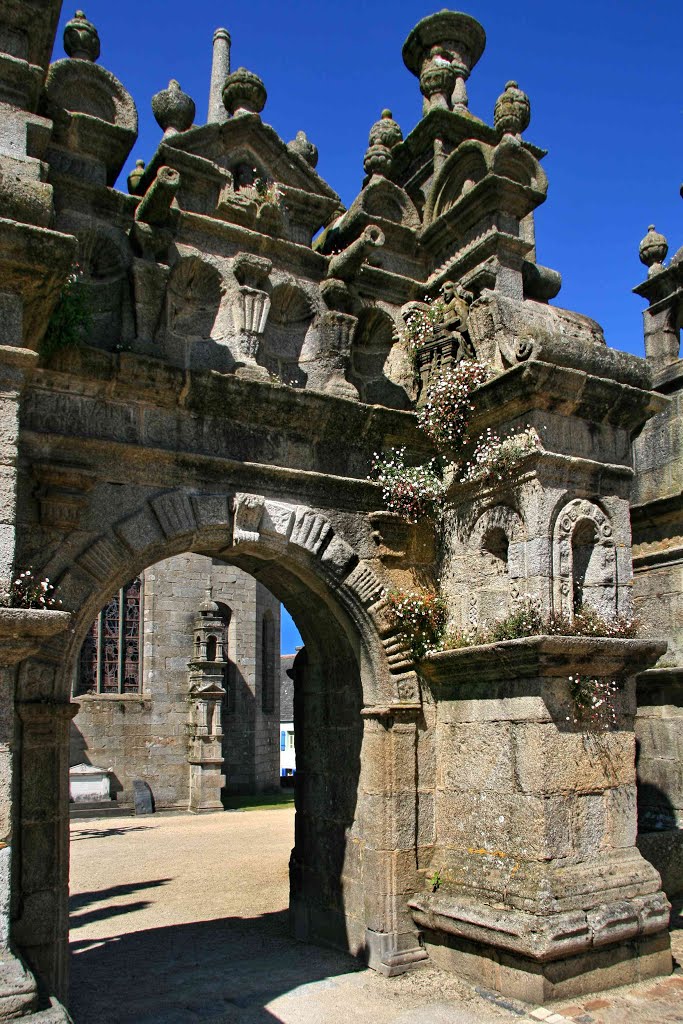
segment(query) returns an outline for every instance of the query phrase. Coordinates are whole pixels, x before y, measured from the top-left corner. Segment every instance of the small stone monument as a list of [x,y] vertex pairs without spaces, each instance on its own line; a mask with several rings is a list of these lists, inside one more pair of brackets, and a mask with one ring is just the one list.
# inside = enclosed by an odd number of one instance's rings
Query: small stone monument
[[104,801],[111,801],[109,770],[83,763],[70,768],[69,773],[70,800],[75,803],[100,803]]
[[136,779],[133,782],[134,807],[136,815],[144,815],[154,813],[154,802],[151,788],[144,780]]

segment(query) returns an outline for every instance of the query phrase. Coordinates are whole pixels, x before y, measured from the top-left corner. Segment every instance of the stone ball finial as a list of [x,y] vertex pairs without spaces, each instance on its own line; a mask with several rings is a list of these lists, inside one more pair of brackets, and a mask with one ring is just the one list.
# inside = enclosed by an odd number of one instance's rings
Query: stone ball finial
[[255,113],[260,114],[264,107],[267,99],[267,93],[263,81],[255,74],[242,67],[227,76],[222,92],[224,106],[230,115],[246,113]]
[[183,92],[178,82],[172,79],[169,83],[168,88],[159,92],[152,97],[151,105],[155,119],[164,132],[165,136],[188,130],[192,126],[195,115],[195,104],[191,97]]
[[63,35],[64,50],[70,58],[87,60],[94,63],[100,57],[100,42],[97,30],[93,24],[88,20],[82,10],[78,10],[70,21],[66,24]]
[[641,241],[639,247],[639,257],[641,262],[648,267],[648,277],[663,270],[662,264],[668,253],[668,244],[666,238],[661,233],[657,232],[654,225],[649,225],[647,234]]
[[501,134],[509,134],[517,136],[526,130],[530,122],[530,102],[528,97],[518,86],[516,81],[511,80],[506,83],[505,90],[497,99],[494,110],[494,127]]
[[145,162],[141,159],[137,159],[135,168],[128,174],[127,182],[129,194],[134,195],[138,195],[139,193],[140,183],[145,171]]
[[391,149],[403,140],[401,128],[393,118],[391,110],[385,108],[382,112],[380,120],[374,123],[370,130],[369,137],[369,146],[382,145]]
[[303,130],[299,130],[295,138],[287,143],[287,148],[301,157],[312,167],[315,168],[318,162],[318,148],[308,140],[306,134]]
[[369,135],[369,145],[364,158],[364,170],[368,175],[378,174],[385,177],[389,175],[392,165],[392,149],[402,141],[403,137],[400,127],[393,119],[391,110],[385,108],[382,112],[380,119],[372,125]]

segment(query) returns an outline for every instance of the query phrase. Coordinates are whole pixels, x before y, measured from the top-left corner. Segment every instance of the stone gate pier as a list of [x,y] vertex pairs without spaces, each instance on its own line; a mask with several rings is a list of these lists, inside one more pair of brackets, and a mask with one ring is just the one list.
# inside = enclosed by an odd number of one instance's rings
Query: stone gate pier
[[[137,137],[137,107],[127,87],[101,65],[98,29],[81,10],[65,25],[63,58],[52,60],[59,0],[0,1],[0,823],[0,1020],[68,1021],[68,732],[75,667],[86,631],[112,594],[158,560],[190,552],[240,567],[288,607],[306,643],[295,669],[296,831],[290,862],[290,919],[296,937],[346,949],[389,977],[431,960],[520,1000],[546,1001],[670,972],[668,917],[675,884],[639,852],[638,820],[667,804],[667,841],[680,841],[678,769],[667,752],[680,740],[680,547],[680,265],[657,236],[644,243],[647,359],[610,349],[596,321],[557,304],[561,274],[538,262],[534,210],[546,199],[545,151],[527,139],[532,103],[517,83],[507,82],[489,123],[470,112],[466,83],[485,47],[485,29],[467,14],[444,10],[417,23],[402,48],[406,69],[416,77],[416,125],[405,134],[386,108],[370,129],[362,189],[348,210],[316,170],[317,148],[302,131],[286,143],[266,121],[267,85],[248,68],[231,69],[228,30],[216,31],[207,124],[174,78],[153,97],[159,145],[120,182]],[[194,810],[219,810],[226,659],[211,599],[198,616],[188,679],[188,757]],[[424,414],[438,389],[472,364],[481,376],[467,395],[469,426],[453,448],[424,429]],[[372,474],[373,459],[401,461],[400,487],[409,489],[420,466],[436,489],[432,504],[401,516]],[[444,613],[444,634],[418,646],[393,598],[419,592]],[[635,595],[647,621],[640,636],[620,635]],[[39,590],[29,599],[18,585],[27,572]],[[487,437],[500,460],[475,456]],[[528,441],[506,462],[504,442]],[[636,694],[648,701],[647,724],[638,715]],[[490,630],[515,620],[512,638]],[[637,529],[636,581],[631,530]]]

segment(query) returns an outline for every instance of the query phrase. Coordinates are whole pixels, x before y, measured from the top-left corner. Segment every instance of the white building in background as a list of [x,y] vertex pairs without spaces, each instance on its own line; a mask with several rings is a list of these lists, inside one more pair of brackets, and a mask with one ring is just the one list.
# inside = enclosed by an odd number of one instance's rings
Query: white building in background
[[[293,667],[296,653],[281,656],[280,713],[280,777],[281,785],[287,785],[289,780],[293,780],[296,770],[293,702],[294,690]],[[296,648],[298,652],[302,648]]]

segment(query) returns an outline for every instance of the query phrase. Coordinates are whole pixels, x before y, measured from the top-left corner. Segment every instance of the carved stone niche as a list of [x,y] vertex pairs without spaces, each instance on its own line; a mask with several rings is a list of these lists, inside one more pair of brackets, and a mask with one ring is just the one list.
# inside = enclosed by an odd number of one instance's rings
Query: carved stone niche
[[311,300],[304,290],[292,280],[287,280],[273,287],[267,331],[262,352],[263,361],[269,371],[276,374],[286,384],[301,387],[305,385],[308,377],[300,365],[301,354],[314,312]]
[[77,467],[60,466],[53,464],[35,464],[32,470],[38,482],[36,494],[40,504],[40,522],[44,529],[69,533],[78,528],[81,515],[88,502],[88,494],[95,484],[95,474]]
[[569,618],[583,605],[590,607],[605,619],[611,619],[619,612],[630,611],[623,608],[618,593],[617,554],[613,526],[606,514],[592,501],[585,499],[574,499],[563,508],[557,517],[554,534],[554,606]]
[[233,263],[233,271],[239,285],[233,304],[233,318],[238,334],[238,342],[241,354],[254,363],[259,352],[260,340],[266,325],[271,303],[270,294],[262,288],[267,282],[272,266],[270,260],[247,253],[238,253]]
[[129,273],[130,256],[127,249],[115,236],[93,228],[79,234],[79,264],[83,273],[77,286],[85,290],[91,322],[89,343],[109,350],[130,343],[134,336],[133,309]]

